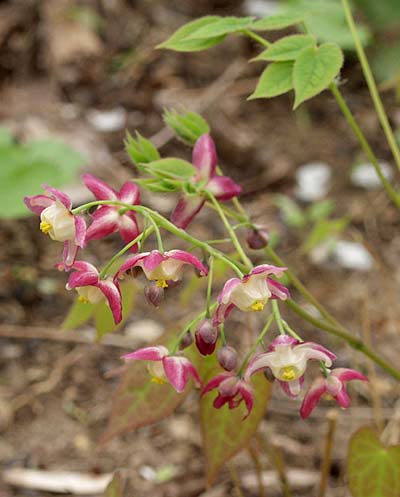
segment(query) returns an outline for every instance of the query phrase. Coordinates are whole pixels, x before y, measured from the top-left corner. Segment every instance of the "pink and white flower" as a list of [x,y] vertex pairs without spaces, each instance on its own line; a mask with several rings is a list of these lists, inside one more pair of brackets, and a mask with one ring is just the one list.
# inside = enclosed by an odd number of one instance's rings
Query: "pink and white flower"
[[253,407],[254,399],[253,387],[250,378],[250,376],[242,378],[238,376],[234,371],[220,373],[216,376],[205,385],[202,391],[202,396],[211,391],[217,388],[218,394],[213,403],[213,406],[217,409],[219,409],[228,403],[229,409],[233,409],[239,406],[242,401],[246,404],[247,412],[243,419],[248,417]]
[[246,370],[246,375],[251,376],[257,372],[269,368],[285,393],[291,397],[295,397],[300,393],[302,385],[304,381],[304,374],[309,360],[313,360],[322,361],[328,368],[337,357],[330,351],[321,345],[313,342],[301,342],[287,335],[279,335],[268,347],[267,352],[258,354],[252,358]]
[[232,278],[227,281],[218,297],[218,305],[214,321],[215,326],[222,323],[227,317],[234,307],[236,307],[245,312],[256,311],[262,311],[269,299],[275,299],[286,300],[289,296],[289,292],[287,288],[269,277],[271,275],[281,277],[286,268],[269,265],[261,265],[256,267],[248,274],[241,279],[237,278]]
[[123,359],[132,360],[150,361],[148,368],[153,382],[160,384],[164,384],[168,381],[178,393],[183,392],[191,376],[199,386],[202,384],[201,380],[196,369],[193,365],[185,356],[170,354],[166,347],[160,345],[158,346],[152,346],[143,348],[122,356]]
[[[194,187],[212,193],[219,201],[227,201],[240,194],[243,189],[230,178],[225,176],[220,176],[216,173],[216,169],[218,160],[214,142],[210,135],[204,133],[197,141],[194,147],[192,157],[192,163],[197,170],[197,174],[191,178],[190,182]],[[186,228],[194,217],[202,208],[206,200],[205,195],[200,192],[191,194],[186,193],[181,196],[171,216],[172,223],[181,228]]]
[[75,270],[70,276],[66,286],[67,290],[75,289],[79,295],[79,300],[84,303],[89,303],[96,304],[105,299],[108,303],[116,324],[122,321],[122,304],[120,288],[117,282],[113,282],[112,278],[101,279],[98,271],[96,267],[89,263],[84,261],[76,261],[71,268]]
[[148,280],[152,281],[156,281],[157,286],[164,288],[168,287],[168,281],[176,282],[180,280],[182,275],[182,267],[187,264],[197,268],[202,276],[208,274],[207,268],[202,264],[200,260],[193,255],[185,251],[176,249],[162,253],[157,250],[138,254],[127,259],[125,263],[120,267],[116,275],[116,279],[122,274],[132,268],[137,267],[141,267]]
[[348,408],[350,404],[350,399],[346,390],[346,382],[354,380],[368,381],[367,377],[357,371],[346,368],[337,368],[329,372],[326,377],[320,377],[315,380],[307,392],[302,403],[300,410],[301,417],[304,419],[308,417],[316,406],[323,395],[331,396],[342,408]]
[[68,195],[63,192],[48,185],[42,185],[48,195],[25,196],[24,201],[26,206],[34,213],[40,216],[40,230],[49,236],[52,240],[64,242],[63,260],[64,266],[67,270],[71,267],[76,257],[79,248],[85,247],[86,227],[84,219],[80,216],[75,216],[72,212],[72,202]]
[[[88,241],[102,238],[114,233],[118,232],[125,243],[129,243],[140,234],[134,211],[124,209],[124,207],[117,205],[100,205],[93,214],[93,221],[87,230],[86,239]],[[126,182],[118,192],[101,180],[90,174],[84,174],[82,177],[85,184],[89,190],[93,193],[97,200],[113,200],[130,205],[138,205],[140,202],[140,192],[138,186],[131,182]],[[137,251],[137,244],[130,248],[135,252]]]

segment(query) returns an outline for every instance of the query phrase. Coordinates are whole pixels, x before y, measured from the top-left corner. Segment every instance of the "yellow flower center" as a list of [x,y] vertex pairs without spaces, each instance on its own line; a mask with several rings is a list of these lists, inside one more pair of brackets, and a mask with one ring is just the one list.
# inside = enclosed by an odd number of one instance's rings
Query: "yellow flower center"
[[262,311],[266,304],[260,301],[256,301],[251,305],[251,309],[254,311]]
[[324,393],[322,396],[322,398],[328,401],[330,401],[334,400],[333,396],[332,395],[328,393]]
[[52,225],[49,223],[45,221],[42,221],[40,224],[40,229],[44,234],[48,234],[51,230],[52,229]]
[[295,379],[296,377],[296,372],[293,366],[287,366],[283,368],[282,367],[281,376],[282,380],[287,381],[291,381]]
[[84,304],[88,304],[89,302],[89,300],[85,297],[81,295],[79,295],[78,300],[80,302]]
[[167,288],[168,286],[168,284],[166,280],[164,279],[158,279],[156,283],[156,287],[157,286],[161,288]]
[[154,383],[161,385],[167,383],[165,382],[167,381],[162,378],[154,376],[151,377],[151,382]]

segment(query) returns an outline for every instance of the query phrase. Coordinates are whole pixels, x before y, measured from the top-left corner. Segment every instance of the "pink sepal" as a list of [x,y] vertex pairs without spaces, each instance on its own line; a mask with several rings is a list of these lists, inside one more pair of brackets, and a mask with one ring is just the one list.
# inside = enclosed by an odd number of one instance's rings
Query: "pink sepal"
[[267,277],[267,281],[268,287],[271,292],[271,299],[276,299],[283,300],[283,301],[290,297],[290,293],[289,291],[285,286],[278,282]]
[[201,276],[207,276],[208,270],[200,260],[196,257],[190,253],[179,249],[175,249],[164,253],[168,258],[172,258],[183,262],[189,264],[193,266],[199,270]]
[[302,387],[304,383],[304,375],[299,378],[295,380],[288,382],[278,380],[278,382],[281,388],[284,392],[285,394],[292,398],[296,398],[300,393]]
[[243,280],[246,281],[250,277],[257,274],[266,273],[266,276],[273,275],[278,277],[278,278],[282,276],[283,274],[287,269],[286,267],[278,267],[273,265],[263,264],[264,265],[259,265],[253,268],[251,272],[247,275],[244,276]]
[[74,216],[75,228],[75,238],[76,246],[77,244],[80,248],[84,248],[86,243],[86,224],[82,216]]
[[336,377],[342,382],[347,382],[353,380],[369,381],[369,379],[361,373],[355,370],[347,368],[336,368],[332,370],[331,374]]
[[66,271],[70,270],[75,261],[79,248],[75,243],[75,242],[71,240],[68,240],[64,242],[63,254],[63,261],[64,267]]
[[128,182],[124,183],[119,193],[119,198],[121,202],[128,204],[134,205],[138,205],[140,202],[140,191],[137,185],[131,182]]
[[198,169],[199,173],[201,179],[208,179],[214,175],[217,164],[217,156],[215,144],[213,140],[209,134],[202,134],[196,142],[192,154],[192,162],[194,166]]
[[157,250],[153,250],[147,255],[143,258],[141,259],[142,263],[138,265],[144,266],[143,267],[147,270],[152,271],[158,267],[163,261],[167,260],[167,258],[166,253],[162,254]]
[[44,209],[50,206],[54,201],[53,199],[47,196],[43,195],[36,195],[34,196],[25,196],[24,198],[24,202],[25,204],[28,208],[30,210],[37,215],[40,215]]
[[154,361],[161,361],[164,357],[168,356],[169,352],[167,348],[163,346],[159,345],[160,346],[153,346],[142,348],[130,353],[126,354],[121,357],[123,359],[145,360]]
[[205,203],[205,199],[201,196],[197,195],[182,195],[179,200],[174,210],[171,215],[171,220],[178,228],[185,229],[190,223],[195,216],[201,209]]
[[218,387],[222,382],[228,378],[237,376],[236,375],[236,373],[232,372],[224,372],[219,374],[210,380],[203,388],[201,393],[201,397],[205,395],[205,394]]
[[111,234],[116,232],[118,229],[118,213],[113,207],[109,206],[101,206],[94,212],[93,216],[93,220],[87,231],[86,238],[87,241],[100,239]]
[[93,194],[98,200],[117,200],[118,198],[117,192],[103,181],[88,173],[82,174],[82,178],[86,186]]
[[66,287],[69,290],[77,287],[88,286],[97,286],[99,279],[98,271],[94,272],[77,271],[72,273],[69,277]]
[[72,204],[71,200],[69,196],[63,192],[44,183],[43,187],[50,195],[52,197],[56,200],[60,202],[69,210],[71,210],[72,206]]
[[274,351],[276,350],[276,346],[283,345],[293,345],[291,346],[297,345],[303,343],[298,340],[294,338],[289,335],[278,335],[269,345],[267,349],[268,352]]
[[109,280],[99,280],[97,286],[105,296],[108,302],[110,309],[112,313],[115,324],[121,323],[122,319],[122,301],[121,292],[117,282],[113,282]]
[[242,187],[236,183],[230,178],[225,176],[214,176],[208,181],[206,189],[209,191],[220,201],[227,201],[241,194],[242,192]]
[[307,418],[311,413],[318,403],[321,397],[326,391],[326,383],[324,378],[320,377],[315,380],[307,392],[303,400],[300,410],[300,414],[303,419]]
[[180,356],[169,356],[162,359],[165,373],[172,386],[173,386],[178,393],[183,392],[191,376],[193,377],[197,384],[201,385],[201,380],[195,368],[191,362],[185,357]]
[[[134,240],[140,233],[139,229],[134,213],[128,212],[122,216],[119,223],[119,227],[120,235],[123,241],[127,244]],[[137,243],[129,249],[133,252],[137,252],[138,247]]]

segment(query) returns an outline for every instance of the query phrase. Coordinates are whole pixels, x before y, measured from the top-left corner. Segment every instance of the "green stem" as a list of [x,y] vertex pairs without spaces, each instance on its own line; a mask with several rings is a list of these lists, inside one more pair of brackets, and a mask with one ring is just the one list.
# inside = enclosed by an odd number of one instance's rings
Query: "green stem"
[[281,334],[282,335],[286,334],[284,327],[282,318],[280,314],[278,301],[274,300],[272,302],[272,306],[273,316],[278,327],[280,335]]
[[150,222],[151,223],[156,235],[158,251],[162,254],[164,253],[164,249],[161,234],[159,228],[157,224],[154,220],[151,215],[147,215],[146,217]]
[[153,226],[149,228],[148,228],[140,234],[133,240],[130,242],[122,249],[112,257],[102,270],[99,275],[100,279],[104,279],[107,275],[107,272],[112,265],[117,260],[133,246],[138,242],[144,238],[145,238],[152,233],[151,232],[154,230]]
[[213,273],[214,259],[211,255],[210,259],[208,277],[207,291],[206,298],[206,316],[209,320],[211,314],[210,313],[210,305],[212,289],[213,277]]
[[207,192],[209,198],[219,215],[229,235],[236,250],[241,258],[243,262],[249,270],[253,267],[252,263],[244,251],[242,246],[237,237],[235,232],[226,217],[224,212],[216,198],[211,193]]
[[367,140],[355,119],[350,109],[344,99],[338,87],[334,82],[329,87],[333,94],[342,112],[357,138],[367,157],[373,165],[378,176],[390,199],[392,200],[396,207],[400,208],[400,200],[392,186],[383,173],[378,161]]
[[357,31],[348,0],[342,0],[342,3],[346,18],[356,49],[369,90],[378,116],[397,166],[400,172],[400,151],[392,130],[375,82],[370,66],[363,47]]
[[394,367],[385,360],[379,356],[361,340],[355,337],[342,327],[337,327],[329,323],[322,321],[310,314],[293,301],[290,299],[286,301],[287,306],[303,319],[320,329],[326,331],[330,334],[338,337],[347,341],[352,348],[359,351],[371,359],[390,375],[400,381],[400,371]]
[[238,375],[241,376],[247,365],[249,359],[253,354],[257,348],[258,346],[263,340],[270,327],[274,320],[274,315],[272,314],[269,318],[267,322],[257,338],[256,342],[253,345],[246,355],[244,359],[240,369]]
[[282,320],[283,325],[286,331],[297,340],[298,340],[301,342],[305,341],[290,327],[290,325],[284,320]]
[[262,37],[255,33],[247,29],[243,29],[242,32],[245,35],[253,39],[261,44],[266,47],[268,47],[272,44],[270,42],[266,40]]

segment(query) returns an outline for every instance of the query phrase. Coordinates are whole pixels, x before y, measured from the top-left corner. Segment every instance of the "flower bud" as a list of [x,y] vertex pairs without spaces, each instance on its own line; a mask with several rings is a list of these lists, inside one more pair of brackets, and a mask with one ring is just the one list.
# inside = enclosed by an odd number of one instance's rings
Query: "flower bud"
[[147,285],[144,289],[144,293],[147,300],[149,304],[151,304],[156,307],[159,307],[164,298],[164,288],[160,287],[156,285]]
[[219,349],[217,353],[217,357],[218,361],[222,368],[223,368],[227,371],[231,371],[235,369],[237,364],[237,352],[233,347],[229,346],[224,346]]
[[269,242],[269,234],[267,230],[263,229],[253,228],[248,230],[247,237],[247,242],[248,246],[252,249],[257,250],[267,247]]
[[215,349],[218,336],[218,330],[212,324],[211,320],[207,319],[203,319],[200,323],[195,333],[195,339],[197,347],[199,351],[202,355],[209,355],[213,353]]
[[188,331],[183,337],[180,342],[179,347],[180,350],[183,350],[188,347],[193,343],[193,338],[190,332]]
[[172,129],[178,137],[184,142],[190,145],[194,145],[199,138],[204,134],[209,133],[210,129],[206,121],[198,114],[194,112],[184,112],[180,113],[173,110],[165,110],[163,117],[164,121],[168,127]]

